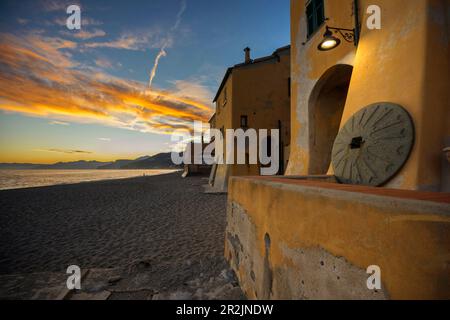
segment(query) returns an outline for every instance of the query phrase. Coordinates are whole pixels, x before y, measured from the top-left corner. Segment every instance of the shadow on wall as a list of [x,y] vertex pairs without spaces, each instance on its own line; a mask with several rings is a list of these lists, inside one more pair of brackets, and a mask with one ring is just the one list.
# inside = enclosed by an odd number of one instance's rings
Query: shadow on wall
[[311,93],[309,101],[309,115],[310,131],[309,135],[310,151],[309,174],[326,174],[330,166],[333,144],[338,133],[345,105],[353,68],[351,65],[340,64],[334,66],[327,70],[317,82]]

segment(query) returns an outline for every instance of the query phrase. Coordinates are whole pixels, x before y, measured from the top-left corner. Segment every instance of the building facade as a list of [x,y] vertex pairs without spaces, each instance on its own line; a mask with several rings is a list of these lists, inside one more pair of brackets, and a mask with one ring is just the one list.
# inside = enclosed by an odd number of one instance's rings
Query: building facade
[[[213,128],[221,130],[226,146],[226,129],[233,129],[269,129],[280,129],[280,163],[279,174],[284,174],[289,156],[290,128],[290,45],[276,50],[272,55],[254,60],[250,58],[250,48],[245,48],[245,62],[234,66],[228,69],[215,97],[214,102],[216,106],[216,111],[210,122]],[[247,153],[246,158],[247,164],[236,164],[232,165],[220,164],[213,169],[212,181],[216,190],[226,190],[229,176],[241,176],[260,175],[261,164],[249,164]]]
[[[450,114],[448,85],[449,81],[449,68],[447,0],[400,0],[388,1],[348,0],[338,1],[311,0],[307,1],[291,1],[292,75],[292,138],[290,163],[287,173],[291,175],[334,174],[333,169],[330,165],[332,146],[338,132],[351,117],[364,107],[377,102],[390,102],[402,106],[411,116],[415,129],[414,145],[408,160],[402,170],[384,187],[412,190],[435,191],[449,191],[449,172],[443,149],[450,145]],[[342,42],[337,48],[325,52],[317,50],[327,26],[351,29],[355,28],[355,22],[360,24],[358,44],[348,43],[341,38]],[[367,24],[373,4],[381,9],[380,16],[381,28],[370,30]],[[358,12],[355,16],[355,7]]]
[[[242,289],[250,299],[450,299],[449,273],[450,221],[449,164],[445,152],[450,144],[449,69],[449,2],[443,0],[291,0],[291,79],[292,84],[291,115],[291,150],[286,177],[232,177],[229,184],[225,257],[236,272]],[[371,179],[361,182],[351,170],[350,176],[355,183],[341,184],[336,177],[335,161],[340,155],[334,150],[343,137],[347,137],[345,149],[349,156],[361,149],[361,157],[370,152],[364,145],[367,137],[346,135],[350,130],[366,123],[371,123],[370,139],[377,137],[379,132],[388,132],[373,145],[377,151],[368,166],[387,158],[402,159],[401,165],[383,183],[371,184]],[[368,28],[372,14],[380,9],[381,29]],[[372,270],[379,270],[380,289],[368,285]],[[373,177],[385,174],[392,166],[374,167]],[[406,142],[391,150],[391,145],[403,136]],[[386,111],[374,118],[379,109]]]

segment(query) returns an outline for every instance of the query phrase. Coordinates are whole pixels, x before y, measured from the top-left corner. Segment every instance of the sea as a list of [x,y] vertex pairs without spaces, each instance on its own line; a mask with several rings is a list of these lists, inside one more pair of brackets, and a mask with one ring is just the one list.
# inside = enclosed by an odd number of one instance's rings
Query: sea
[[0,190],[16,189],[23,188],[46,186],[78,183],[83,182],[106,180],[130,178],[134,177],[159,175],[171,173],[178,170],[60,170],[52,169],[50,170],[0,170]]

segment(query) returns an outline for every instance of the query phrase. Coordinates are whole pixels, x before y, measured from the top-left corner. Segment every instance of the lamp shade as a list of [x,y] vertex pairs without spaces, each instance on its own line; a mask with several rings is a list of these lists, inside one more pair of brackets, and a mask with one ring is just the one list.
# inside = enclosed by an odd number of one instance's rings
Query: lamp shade
[[323,39],[320,43],[318,47],[319,50],[322,51],[328,51],[333,49],[337,47],[341,43],[340,39],[337,38],[333,36],[331,31],[327,28],[327,30],[324,34],[324,38]]

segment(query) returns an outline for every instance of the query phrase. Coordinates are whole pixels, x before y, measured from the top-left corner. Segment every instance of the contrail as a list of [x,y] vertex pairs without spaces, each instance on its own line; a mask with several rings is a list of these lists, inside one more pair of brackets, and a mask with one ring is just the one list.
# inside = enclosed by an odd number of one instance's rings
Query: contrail
[[171,32],[176,31],[174,30],[178,29],[179,25],[181,22],[182,16],[184,12],[186,9],[187,5],[185,0],[182,0],[181,2],[181,6],[179,11],[177,15],[177,19],[175,24],[174,25],[171,29]]
[[148,87],[151,89],[152,84],[154,77],[155,77],[159,62],[160,58],[164,56],[166,56],[165,47],[166,46],[163,46],[156,57],[154,63],[153,67],[150,74],[149,83]]
[[151,89],[153,80],[156,74],[157,69],[159,64],[159,60],[163,57],[167,55],[166,51],[165,50],[169,44],[172,36],[172,33],[176,31],[178,28],[181,22],[183,13],[186,9],[187,5],[185,0],[182,0],[180,9],[177,15],[177,18],[175,23],[171,28],[168,35],[159,52],[155,59],[153,67],[150,74],[148,88]]

